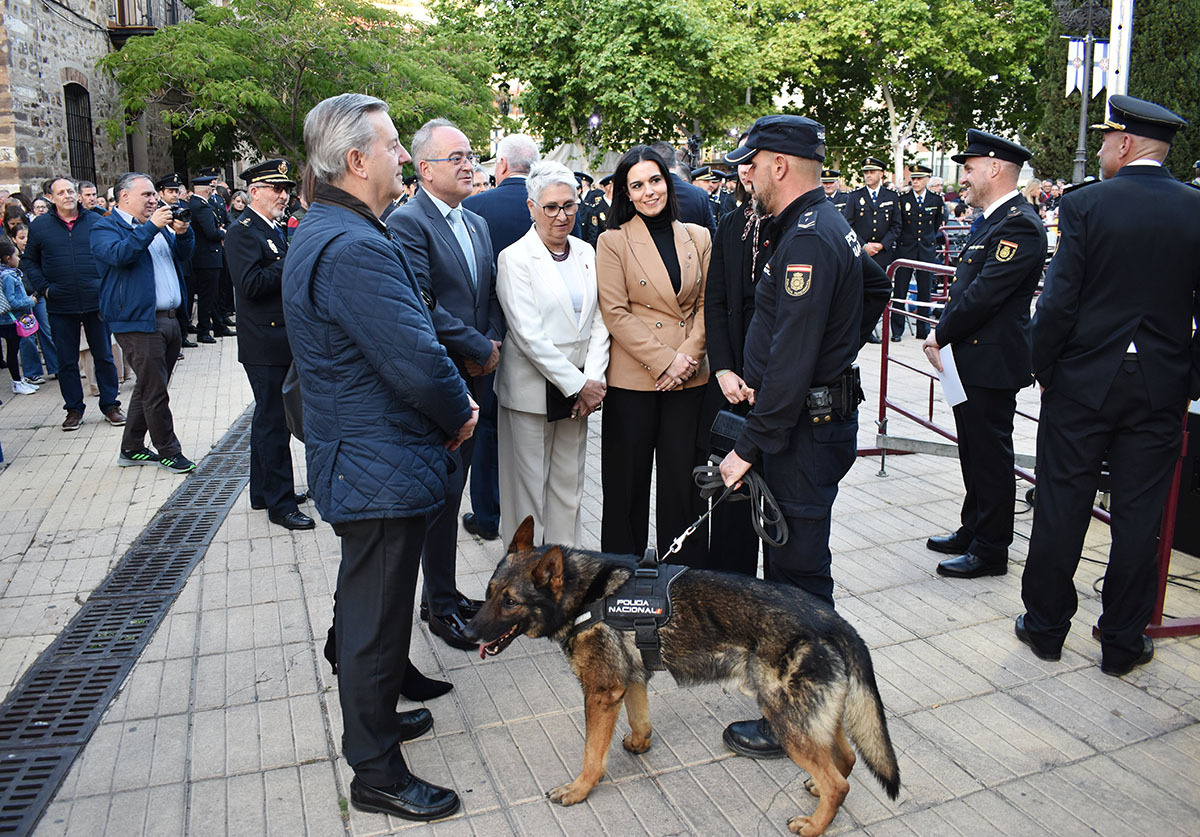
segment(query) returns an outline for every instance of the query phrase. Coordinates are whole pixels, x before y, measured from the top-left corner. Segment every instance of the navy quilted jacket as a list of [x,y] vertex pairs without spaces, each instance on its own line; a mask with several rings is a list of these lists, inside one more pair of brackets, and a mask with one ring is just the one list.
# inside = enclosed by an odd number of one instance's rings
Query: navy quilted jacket
[[309,486],[322,519],[332,523],[363,519],[425,515],[439,508],[445,500],[450,458],[443,445],[471,416],[466,386],[436,336],[430,314],[399,246],[389,239],[381,226],[345,207],[316,202],[289,247],[282,282],[288,334],[301,384]]

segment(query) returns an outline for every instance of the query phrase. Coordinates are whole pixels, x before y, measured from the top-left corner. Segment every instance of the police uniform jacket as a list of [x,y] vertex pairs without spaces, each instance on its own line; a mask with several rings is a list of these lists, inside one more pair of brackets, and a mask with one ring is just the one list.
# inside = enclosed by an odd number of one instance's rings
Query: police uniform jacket
[[1200,305],[1200,193],[1179,182],[1163,167],[1138,165],[1122,167],[1113,178],[1065,193],[1060,204],[1058,248],[1049,268],[1033,322],[1033,369],[1039,382],[1092,409],[1099,409],[1132,342],[1138,354],[1152,409],[1157,409],[1200,397],[1200,335],[1192,335],[1192,319]]
[[831,196],[826,197],[845,217],[847,210],[850,198],[850,193],[843,190],[838,190]]
[[287,245],[284,227],[272,228],[264,218],[251,208],[247,208],[241,218],[229,229],[225,242],[225,250],[235,291],[238,314],[238,359],[242,364],[288,366],[292,361],[292,352],[288,342],[282,299],[282,276]]
[[674,221],[676,249],[681,272],[680,290],[677,295],[646,224],[636,215],[617,229],[607,231],[599,237],[596,259],[600,310],[611,336],[610,355],[606,384],[628,390],[654,391],[657,380],[680,351],[701,362],[697,372],[683,384],[685,389],[704,385],[708,378],[703,307],[705,286],[711,251],[711,237],[706,227]]
[[943,225],[945,218],[945,205],[942,198],[926,189],[919,200],[915,191],[907,191],[900,196],[901,222],[901,233],[896,252],[896,258],[905,258],[926,261],[934,261],[937,256],[937,237],[939,228]]
[[223,264],[222,243],[226,233],[219,225],[212,204],[205,199],[193,194],[189,199],[188,206],[191,211],[191,226],[195,233],[195,246],[191,262],[192,270],[213,269],[220,269]]
[[601,233],[607,230],[608,218],[611,209],[610,205],[602,196],[598,202],[584,209],[585,215],[583,223],[583,240],[595,247]]
[[955,363],[964,384],[989,389],[1020,389],[1033,382],[1029,369],[1030,347],[1029,325],[1031,300],[1041,278],[1047,249],[1046,231],[1035,209],[1018,193],[997,207],[966,242],[949,293],[949,299],[935,330],[940,346],[952,345]]
[[762,453],[777,454],[786,449],[792,432],[807,414],[805,403],[810,388],[835,383],[853,361],[860,347],[864,299],[861,243],[819,186],[800,196],[778,215],[768,233],[774,250],[759,279],[755,295],[755,312],[746,337],[744,368],[746,383],[757,392],[756,402],[734,450],[745,460],[756,463]]
[[900,206],[900,196],[894,189],[882,183],[873,204],[869,189],[865,186],[851,192],[843,212],[848,222],[862,243],[881,243],[884,248],[873,258],[880,266],[886,268],[895,258],[895,248],[899,240],[901,229]]
[[230,215],[222,197],[214,190],[209,198],[209,202],[213,209],[215,218],[218,225],[228,229],[230,222]]

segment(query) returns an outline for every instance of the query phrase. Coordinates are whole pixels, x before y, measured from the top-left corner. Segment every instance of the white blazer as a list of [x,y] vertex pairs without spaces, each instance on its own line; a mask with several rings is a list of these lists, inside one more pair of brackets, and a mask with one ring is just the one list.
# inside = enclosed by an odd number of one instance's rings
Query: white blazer
[[594,248],[578,238],[570,237],[570,259],[576,264],[583,279],[583,301],[578,323],[568,288],[534,226],[522,238],[501,252],[498,259],[497,292],[509,328],[502,347],[494,385],[500,405],[509,409],[542,414],[546,412],[545,381],[550,380],[565,396],[577,393],[590,378],[604,382],[609,353],[609,334],[597,309],[597,290]]

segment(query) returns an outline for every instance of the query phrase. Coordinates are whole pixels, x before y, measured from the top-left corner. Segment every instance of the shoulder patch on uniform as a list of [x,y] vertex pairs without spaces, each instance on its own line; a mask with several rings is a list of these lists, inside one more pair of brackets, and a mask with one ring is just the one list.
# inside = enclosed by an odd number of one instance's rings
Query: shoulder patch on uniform
[[797,224],[797,229],[809,229],[816,225],[816,211],[810,210],[801,217]]
[[1001,239],[997,246],[996,255],[997,261],[1006,262],[1013,258],[1019,246],[1016,242]]
[[811,288],[812,276],[812,265],[790,264],[786,266],[785,289],[790,296],[799,297],[806,295]]
[[860,257],[862,252],[862,248],[860,240],[854,230],[850,230],[846,235],[845,238],[851,250],[856,258]]
[[239,223],[244,226],[249,227],[251,223],[251,219],[247,217],[239,220]]
[[1016,216],[1022,214],[1022,210],[1020,206],[1014,206],[1010,208],[1009,213],[1010,216]]

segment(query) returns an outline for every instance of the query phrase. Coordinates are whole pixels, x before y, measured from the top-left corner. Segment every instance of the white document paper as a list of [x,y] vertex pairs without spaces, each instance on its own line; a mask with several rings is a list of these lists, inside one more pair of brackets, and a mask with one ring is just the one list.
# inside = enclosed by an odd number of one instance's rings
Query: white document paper
[[949,406],[953,407],[966,401],[967,396],[956,367],[953,352],[951,346],[940,347],[939,353],[942,366],[942,371],[938,374],[942,385],[944,398]]

